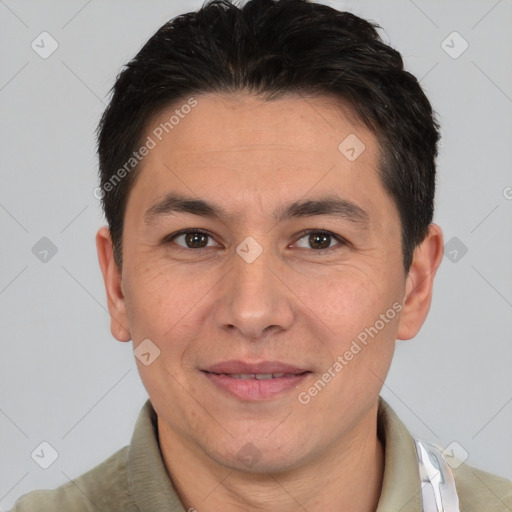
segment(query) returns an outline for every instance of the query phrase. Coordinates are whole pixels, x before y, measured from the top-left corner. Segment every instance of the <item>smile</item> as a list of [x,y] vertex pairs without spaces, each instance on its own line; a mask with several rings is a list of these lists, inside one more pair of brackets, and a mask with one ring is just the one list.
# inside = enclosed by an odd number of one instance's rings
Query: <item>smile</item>
[[201,371],[214,386],[216,390],[246,401],[255,401],[266,400],[285,393],[294,389],[312,372],[306,369],[283,363],[268,361],[254,364],[234,360],[216,364]]

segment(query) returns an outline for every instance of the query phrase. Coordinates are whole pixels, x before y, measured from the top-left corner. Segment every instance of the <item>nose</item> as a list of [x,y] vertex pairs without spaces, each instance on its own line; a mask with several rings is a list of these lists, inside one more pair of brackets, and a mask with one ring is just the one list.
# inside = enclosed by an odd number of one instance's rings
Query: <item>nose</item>
[[238,253],[233,254],[232,266],[221,285],[215,311],[215,322],[218,327],[227,330],[236,331],[241,336],[254,341],[263,338],[272,332],[276,333],[289,329],[293,321],[293,295],[287,286],[282,266],[270,249],[265,250],[253,261],[244,258]]

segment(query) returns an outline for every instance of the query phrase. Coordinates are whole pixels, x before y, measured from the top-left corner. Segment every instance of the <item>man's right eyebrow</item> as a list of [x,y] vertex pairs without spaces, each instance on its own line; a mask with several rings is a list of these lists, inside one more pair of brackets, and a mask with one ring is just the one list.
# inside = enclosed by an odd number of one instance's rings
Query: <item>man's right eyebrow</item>
[[144,223],[149,224],[157,220],[158,218],[176,213],[186,213],[219,220],[230,216],[222,208],[212,203],[202,199],[198,199],[173,193],[172,192],[146,210],[144,217]]

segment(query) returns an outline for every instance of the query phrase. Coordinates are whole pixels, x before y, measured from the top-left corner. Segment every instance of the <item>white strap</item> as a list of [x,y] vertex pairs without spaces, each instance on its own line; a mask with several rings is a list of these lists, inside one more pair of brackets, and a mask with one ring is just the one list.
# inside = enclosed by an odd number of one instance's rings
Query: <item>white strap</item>
[[459,503],[453,473],[450,467],[445,460],[440,450],[429,443],[423,441],[415,440],[418,458],[420,475],[422,484],[422,490],[423,512],[460,512]]

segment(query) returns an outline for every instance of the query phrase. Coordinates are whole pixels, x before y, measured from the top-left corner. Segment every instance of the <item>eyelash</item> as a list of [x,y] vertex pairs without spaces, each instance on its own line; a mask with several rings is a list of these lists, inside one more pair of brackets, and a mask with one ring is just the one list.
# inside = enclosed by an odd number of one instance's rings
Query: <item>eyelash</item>
[[[310,229],[302,232],[297,240],[298,241],[310,234],[319,234],[332,237],[339,243],[335,246],[322,249],[310,249],[313,251],[318,253],[322,252],[324,253],[338,248],[342,246],[350,246],[350,243],[344,238],[329,231],[318,229]],[[189,234],[201,234],[213,239],[213,236],[209,233],[203,230],[195,228],[183,230],[170,235],[164,239],[164,243],[168,243],[171,242],[179,236]],[[177,244],[179,248],[188,251],[199,251],[209,249],[212,247],[190,248],[181,246]]]

